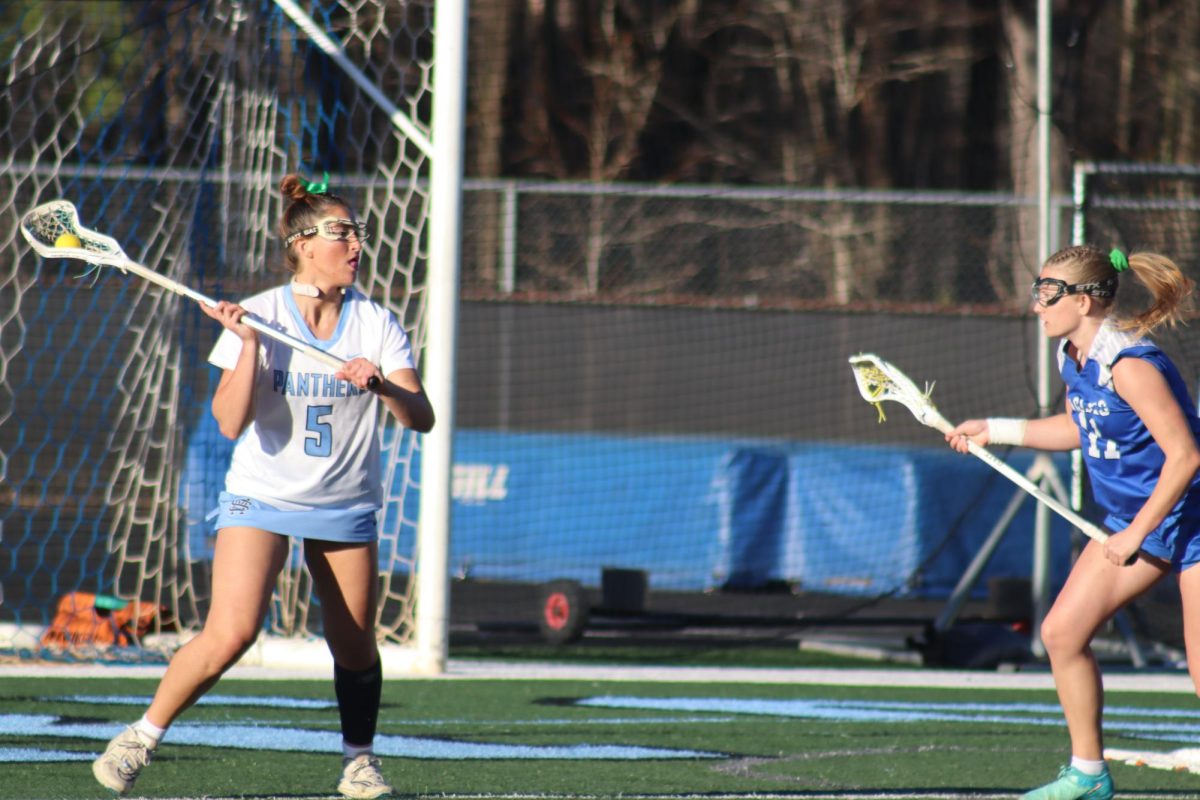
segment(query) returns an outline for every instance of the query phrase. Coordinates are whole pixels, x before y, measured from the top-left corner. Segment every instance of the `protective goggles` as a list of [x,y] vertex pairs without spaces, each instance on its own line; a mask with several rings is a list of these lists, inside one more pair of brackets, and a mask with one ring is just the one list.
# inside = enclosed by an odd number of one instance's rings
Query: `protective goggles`
[[1101,298],[1108,298],[1114,296],[1117,286],[1117,279],[1112,279],[1096,282],[1073,284],[1069,284],[1062,280],[1051,278],[1037,278],[1031,286],[1031,295],[1033,300],[1041,306],[1046,307],[1052,306],[1065,296],[1080,294]]
[[315,225],[294,232],[285,239],[285,245],[288,246],[299,238],[315,234],[327,240],[338,242],[348,242],[352,237],[361,243],[367,240],[368,236],[365,223],[359,221],[343,218],[328,217],[320,219]]

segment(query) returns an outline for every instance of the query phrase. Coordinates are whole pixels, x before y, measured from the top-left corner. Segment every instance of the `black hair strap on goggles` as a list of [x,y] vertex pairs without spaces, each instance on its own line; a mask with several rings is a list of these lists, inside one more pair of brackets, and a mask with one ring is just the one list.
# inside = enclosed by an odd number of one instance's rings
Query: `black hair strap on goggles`
[[1053,305],[1066,295],[1072,295],[1081,294],[1099,298],[1109,298],[1114,296],[1117,288],[1117,279],[1108,279],[1103,281],[1074,284],[1069,284],[1062,280],[1053,278],[1037,278],[1031,286],[1031,298],[1040,305],[1046,307]]

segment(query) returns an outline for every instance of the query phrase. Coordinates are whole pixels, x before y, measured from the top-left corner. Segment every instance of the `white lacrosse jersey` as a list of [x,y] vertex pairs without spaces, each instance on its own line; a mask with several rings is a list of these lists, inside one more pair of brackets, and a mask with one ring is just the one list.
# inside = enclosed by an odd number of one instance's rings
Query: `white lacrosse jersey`
[[[225,484],[227,493],[255,498],[283,511],[377,508],[382,504],[382,473],[377,418],[379,403],[375,394],[333,377],[337,370],[260,333],[254,419],[236,442]],[[408,336],[391,313],[352,287],[346,290],[336,331],[328,341],[315,338],[303,320],[290,287],[285,285],[250,298],[240,303],[248,312],[286,333],[345,360],[362,357],[379,366],[384,377],[399,369],[414,368]],[[223,329],[209,356],[209,362],[223,370],[234,369],[243,345],[238,335]]]

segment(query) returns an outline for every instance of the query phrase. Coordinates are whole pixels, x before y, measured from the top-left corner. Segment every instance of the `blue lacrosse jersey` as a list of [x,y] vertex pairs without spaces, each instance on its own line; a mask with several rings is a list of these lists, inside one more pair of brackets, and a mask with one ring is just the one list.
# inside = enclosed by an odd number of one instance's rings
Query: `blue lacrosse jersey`
[[[1082,452],[1096,504],[1108,514],[1103,524],[1115,532],[1127,527],[1156,486],[1165,456],[1138,415],[1115,391],[1111,368],[1122,358],[1141,358],[1156,368],[1162,375],[1191,425],[1193,435],[1200,443],[1200,421],[1185,384],[1175,365],[1151,340],[1119,330],[1111,320],[1105,320],[1081,369],[1067,354],[1068,341],[1062,341],[1058,353],[1059,368],[1067,387],[1067,402],[1080,433]],[[1172,559],[1200,529],[1200,475],[1142,548],[1163,558]]]

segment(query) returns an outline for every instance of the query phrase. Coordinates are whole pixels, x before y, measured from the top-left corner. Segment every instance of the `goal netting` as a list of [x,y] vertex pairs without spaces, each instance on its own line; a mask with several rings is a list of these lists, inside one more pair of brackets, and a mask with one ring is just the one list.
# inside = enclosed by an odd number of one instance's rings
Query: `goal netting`
[[[1200,165],[1091,162],[1076,165],[1075,173],[1073,242],[1090,243],[1106,249],[1117,246],[1125,252],[1154,251],[1172,258],[1193,281],[1200,283]],[[1172,354],[1194,392],[1200,375],[1200,333],[1193,324],[1157,331],[1154,338]],[[1139,309],[1146,298],[1135,281],[1123,281],[1117,307]]]
[[[290,4],[211,1],[7,3],[0,13],[0,62],[5,88],[0,94],[0,284],[0,646],[19,653],[145,659],[170,646],[170,633],[196,631],[206,610],[214,535],[208,514],[221,487],[231,443],[220,437],[207,407],[218,376],[205,359],[218,330],[192,303],[131,276],[80,277],[80,262],[40,261],[18,236],[20,215],[42,201],[62,197],[76,204],[84,224],[116,238],[130,258],[212,297],[238,299],[284,280],[281,247],[273,228],[283,208],[277,188],[283,174],[296,171],[319,179],[327,170],[333,189],[352,200],[372,227],[359,285],[394,312],[422,355],[428,337],[425,278],[429,247],[434,3],[375,0]],[[382,521],[380,635],[391,642],[410,643],[413,631],[419,439],[385,421],[386,506]],[[269,633],[300,639],[320,632],[310,582],[297,547],[278,584],[269,613]],[[66,638],[46,636],[78,611]]]

